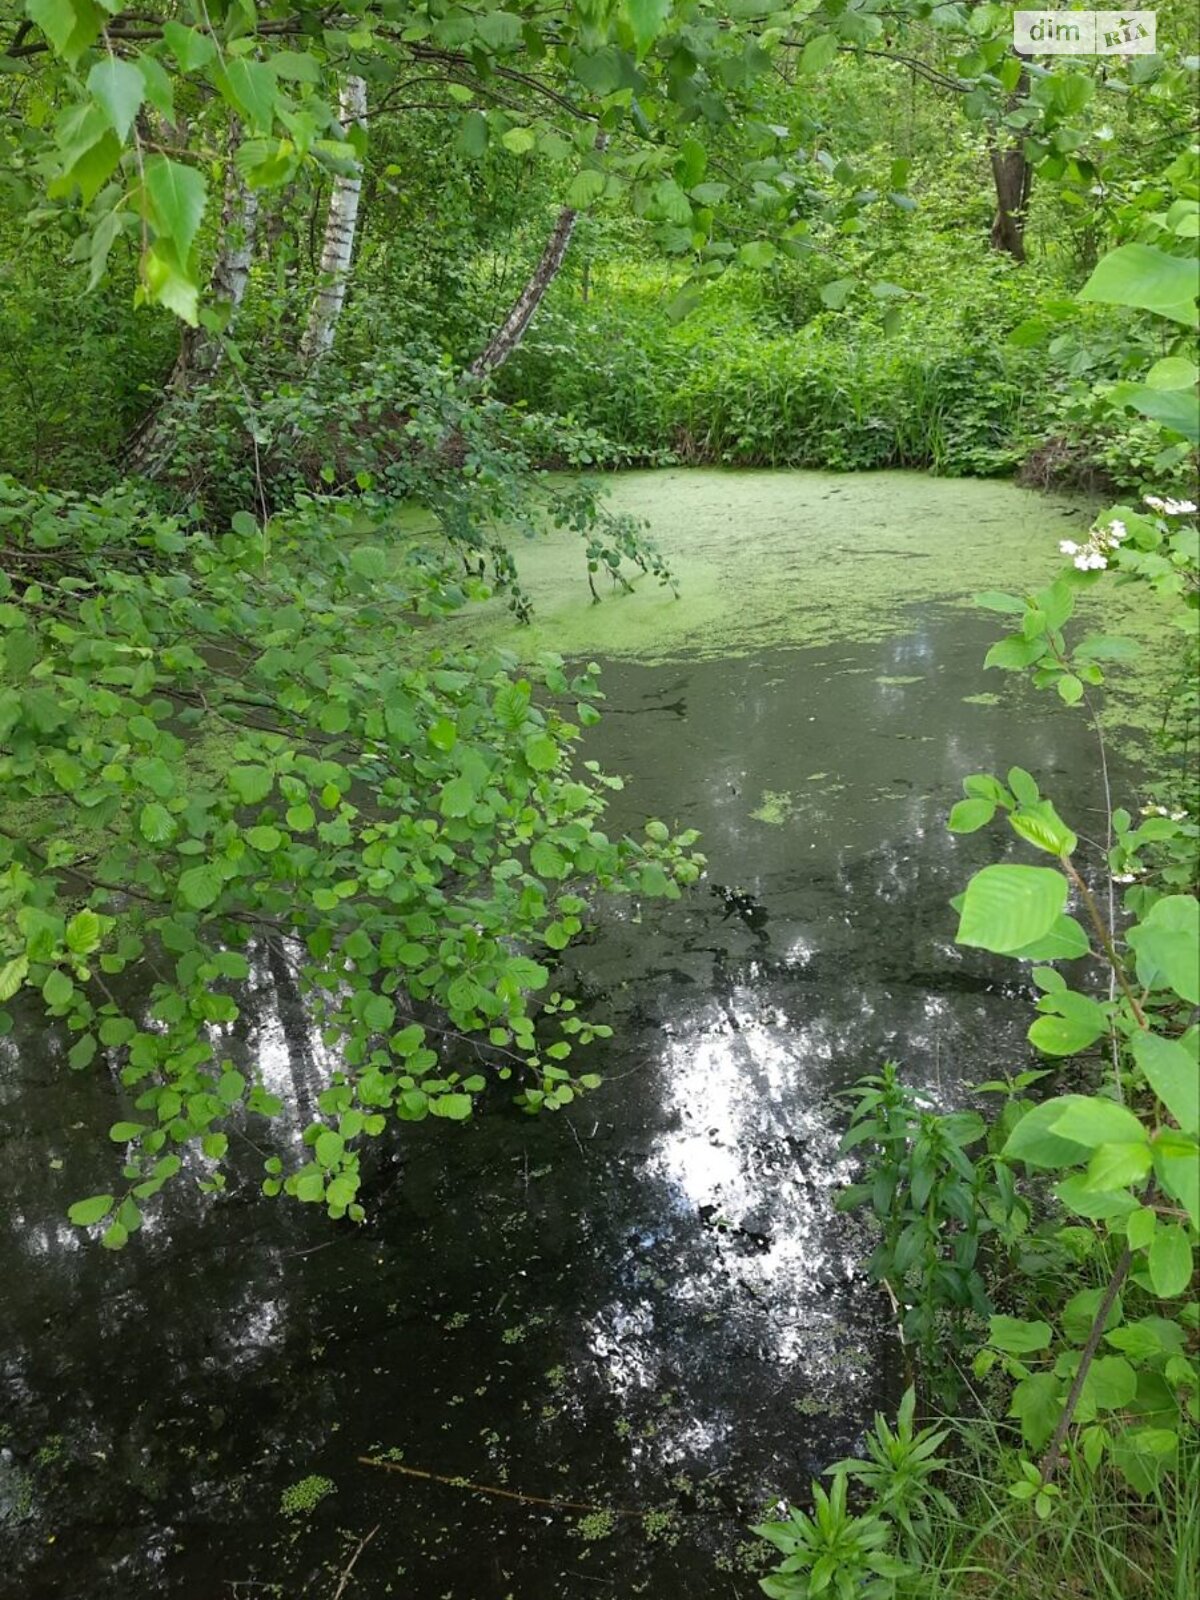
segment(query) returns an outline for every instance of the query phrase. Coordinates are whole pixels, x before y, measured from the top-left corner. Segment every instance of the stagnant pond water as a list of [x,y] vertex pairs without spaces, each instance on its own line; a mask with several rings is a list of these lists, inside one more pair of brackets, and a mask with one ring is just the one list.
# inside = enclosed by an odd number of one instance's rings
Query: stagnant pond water
[[[686,585],[688,539],[705,525],[687,495],[700,494],[748,542],[770,493],[780,570],[768,595],[774,643],[761,645],[734,570],[718,635],[682,612],[664,639],[661,596],[630,601],[648,620],[560,598],[589,637],[559,645],[599,655],[606,625],[621,645],[603,671],[609,709],[587,752],[630,779],[611,820],[637,829],[648,812],[703,831],[710,875],[679,903],[608,906],[594,934],[566,955],[559,982],[616,1032],[592,1052],[605,1086],[558,1116],[522,1117],[498,1094],[470,1125],[403,1125],[370,1170],[366,1226],[334,1225],[308,1208],[262,1198],[247,1171],[216,1204],[178,1184],[125,1253],[109,1256],[64,1222],[67,1203],[108,1184],[117,1100],[105,1072],[69,1073],[60,1041],[31,1032],[0,1042],[4,1142],[0,1327],[6,1395],[0,1449],[1,1594],[62,1599],[334,1597],[348,1559],[370,1530],[343,1595],[439,1600],[748,1596],[758,1592],[746,1526],[770,1495],[803,1490],[809,1475],[853,1447],[873,1409],[895,1401],[900,1375],[888,1304],[862,1276],[863,1230],[833,1210],[843,1113],[834,1096],[891,1054],[942,1104],[961,1098],[964,1084],[1025,1061],[1029,1000],[1014,972],[953,948],[949,896],[1001,846],[994,835],[953,839],[943,823],[965,773],[1023,763],[1085,833],[1101,802],[1084,718],[1020,690],[998,701],[981,665],[997,621],[955,601],[1012,573],[1005,535],[1050,569],[1055,539],[1080,513],[1001,486],[792,474],[673,474],[657,505],[659,530],[677,541]],[[257,967],[241,1058],[294,1097],[302,1127],[328,1064],[308,1031],[285,965]],[[860,584],[821,572],[822,530],[799,516],[788,558],[787,508],[843,496]],[[539,643],[554,643],[556,560],[535,558],[530,580],[544,585]],[[315,1474],[335,1486],[309,1510],[283,1514],[284,1493]],[[903,523],[889,550],[889,509],[903,487],[926,509]],[[380,1455],[461,1485],[360,1464]],[[793,608],[824,620],[790,644]],[[647,479],[620,485],[625,504],[645,504]]]

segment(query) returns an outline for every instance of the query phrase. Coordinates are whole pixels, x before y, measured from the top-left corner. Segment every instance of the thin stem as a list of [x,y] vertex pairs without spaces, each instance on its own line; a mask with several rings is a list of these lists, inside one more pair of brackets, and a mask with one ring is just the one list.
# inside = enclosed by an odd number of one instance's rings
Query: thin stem
[[1079,893],[1116,980],[1130,1005],[1139,1026],[1145,1030],[1148,1026],[1146,1016],[1127,979],[1123,964],[1115,948],[1111,932],[1104,920],[1090,890],[1075,867],[1070,857],[1065,855],[1060,858],[1063,869]]
[[1061,1457],[1062,1447],[1071,1424],[1090,1367],[1114,1303],[1132,1262],[1132,1251],[1126,1244],[1118,1261],[1095,1316],[1063,1411],[1040,1465],[1043,1484],[1051,1482],[1055,1476]]

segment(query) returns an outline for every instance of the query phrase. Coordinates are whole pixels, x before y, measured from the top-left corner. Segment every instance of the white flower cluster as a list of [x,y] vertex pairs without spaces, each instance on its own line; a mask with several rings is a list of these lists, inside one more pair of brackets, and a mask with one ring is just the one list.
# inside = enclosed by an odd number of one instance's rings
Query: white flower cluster
[[1182,501],[1171,498],[1164,499],[1151,495],[1145,495],[1144,500],[1145,504],[1158,513],[1173,516],[1191,515],[1197,511],[1197,505],[1191,501]]
[[1082,545],[1070,540],[1061,540],[1059,548],[1063,554],[1072,557],[1074,566],[1080,570],[1099,570],[1107,567],[1109,554],[1127,537],[1126,525],[1120,519],[1115,519],[1106,526],[1094,528],[1091,532],[1087,543]]

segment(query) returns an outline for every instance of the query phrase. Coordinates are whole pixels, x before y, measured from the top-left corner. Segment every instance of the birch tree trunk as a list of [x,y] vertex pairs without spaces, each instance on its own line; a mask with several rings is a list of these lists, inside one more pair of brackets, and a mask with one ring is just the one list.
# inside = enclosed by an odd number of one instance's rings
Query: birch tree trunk
[[172,404],[191,390],[211,380],[224,356],[223,334],[228,332],[244,297],[253,260],[259,207],[259,196],[242,181],[233,159],[240,139],[235,128],[230,146],[217,255],[210,275],[209,298],[214,308],[226,312],[221,333],[204,326],[186,328],[160,404],[148,414],[125,445],[125,461],[132,470],[152,475],[161,470],[168,420]]
[[[300,347],[301,360],[306,369],[313,367],[332,345],[346,290],[355,239],[362,183],[361,167],[352,175],[335,177],[328,210],[320,266],[320,275]],[[366,115],[366,83],[360,76],[348,76],[339,94],[339,111],[343,125],[363,121]]]
[[[560,211],[539,262],[505,318],[493,335],[486,347],[468,369],[473,378],[483,378],[503,365],[519,345],[535,316],[547,291],[562,267],[577,223],[578,211],[565,205]],[[602,131],[597,134],[595,148],[597,152],[604,151],[608,136]]]

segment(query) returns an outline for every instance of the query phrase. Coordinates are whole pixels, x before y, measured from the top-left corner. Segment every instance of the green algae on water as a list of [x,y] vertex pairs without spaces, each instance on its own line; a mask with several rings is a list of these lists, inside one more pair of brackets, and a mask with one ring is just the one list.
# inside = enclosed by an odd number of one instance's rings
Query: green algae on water
[[655,664],[675,659],[743,656],[767,647],[881,639],[904,631],[906,607],[931,601],[967,605],[981,587],[1024,590],[1050,581],[1060,565],[1058,540],[1089,525],[1094,508],[1080,500],[1040,494],[999,480],[937,479],[918,472],[893,471],[847,475],[814,471],[687,468],[608,474],[609,508],[643,519],[682,585],[680,599],[647,575],[634,575],[632,594],[615,588],[591,602],[580,542],[559,534],[513,544],[513,553],[535,611],[531,626],[516,626],[501,597],[450,621],[474,642],[502,643],[528,659],[547,649],[571,658],[603,656]]
[[750,812],[750,818],[774,826],[782,826],[793,817],[795,808],[791,792],[764,790],[761,804]]

